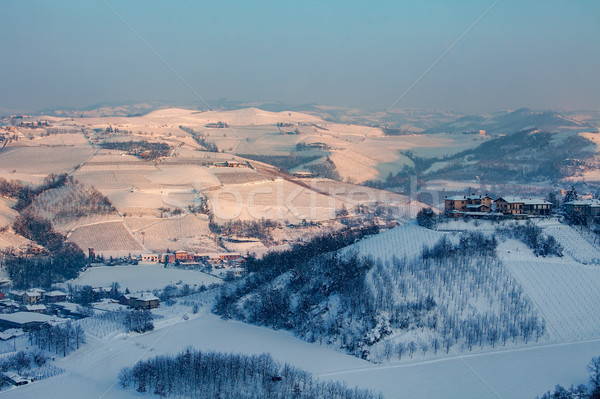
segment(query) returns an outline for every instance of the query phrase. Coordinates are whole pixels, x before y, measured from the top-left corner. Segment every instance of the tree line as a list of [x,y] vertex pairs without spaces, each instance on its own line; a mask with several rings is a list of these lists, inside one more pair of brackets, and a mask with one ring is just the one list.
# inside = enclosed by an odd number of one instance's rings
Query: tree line
[[137,362],[134,366],[122,369],[119,376],[119,382],[123,388],[133,387],[137,392],[150,393],[163,397],[181,397],[233,399],[252,399],[256,398],[285,399],[293,398],[300,399],[382,399],[382,396],[366,390],[348,388],[343,383],[318,381],[309,373],[289,365],[276,362],[269,354],[254,355],[232,354],[199,351],[188,348],[176,356],[165,355]]
[[553,236],[543,233],[542,229],[531,221],[527,221],[527,224],[522,224],[514,223],[508,227],[497,228],[497,231],[503,236],[518,239],[527,245],[533,252],[537,256],[556,256],[563,257],[563,247]]
[[193,139],[200,145],[206,149],[206,151],[213,152],[220,152],[216,144],[208,141],[205,135],[201,134],[202,133],[197,132],[191,128],[180,125],[179,124],[179,128],[192,136]]
[[5,258],[6,269],[15,288],[29,288],[35,286],[50,287],[53,283],[77,277],[78,273],[88,264],[83,252],[75,243],[67,242],[65,236],[55,231],[48,220],[37,217],[31,213],[27,213],[18,216],[13,225],[14,231],[19,234],[46,248],[49,252],[49,256],[35,256],[23,255],[16,252],[8,253]]
[[46,191],[63,186],[69,182],[72,183],[74,179],[66,174],[51,174],[44,178],[44,180],[42,184],[36,187],[32,187],[27,185],[23,185],[20,181],[12,180],[9,181],[3,178],[0,178],[0,195],[7,197],[14,198],[18,201],[13,208],[19,212],[20,212],[31,204],[36,197]]
[[86,342],[84,329],[79,325],[67,321],[66,323],[54,325],[45,324],[29,331],[28,337],[31,344],[50,352],[53,351],[57,354],[62,354],[63,357],[71,352],[80,348],[80,346]]
[[595,357],[588,363],[587,368],[589,375],[590,388],[583,384],[579,384],[576,388],[572,384],[569,389],[557,384],[553,392],[549,391],[542,395],[541,399],[600,399],[600,356]]

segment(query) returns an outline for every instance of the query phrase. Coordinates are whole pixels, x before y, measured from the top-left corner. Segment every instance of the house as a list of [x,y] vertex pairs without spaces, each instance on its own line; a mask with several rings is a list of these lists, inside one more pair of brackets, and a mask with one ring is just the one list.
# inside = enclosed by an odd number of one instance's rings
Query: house
[[131,295],[129,294],[123,294],[125,295],[121,295],[118,299],[118,303],[122,305],[129,306],[130,304]]
[[159,255],[157,254],[142,254],[142,261],[145,262],[149,262],[158,263],[159,261]]
[[241,258],[241,254],[239,253],[222,253],[220,254],[219,255],[219,260],[224,261],[230,261],[237,260]]
[[501,197],[495,200],[496,207],[497,211],[503,214],[508,215],[517,215],[524,214],[524,203],[521,198],[509,196],[504,196],[506,197]]
[[552,203],[538,198],[534,198],[532,199],[523,199],[523,210],[525,214],[530,215],[549,216],[552,208]]
[[177,260],[181,262],[187,262],[188,260],[188,255],[187,251],[176,251],[175,254],[175,260]]
[[176,257],[175,253],[165,253],[161,255],[160,260],[161,263],[171,263],[175,262],[176,258]]
[[448,197],[444,199],[446,213],[478,212],[491,212],[493,199],[487,195],[483,196],[473,194],[469,196],[462,196],[460,195]]
[[26,333],[21,329],[10,328],[2,332],[0,332],[0,340],[2,341],[6,341],[23,335]]
[[67,297],[67,294],[61,291],[52,291],[44,293],[43,297],[46,302],[59,302],[66,301]]
[[512,196],[499,197],[495,202],[496,204],[497,211],[506,215],[531,215],[546,216],[550,215],[552,204],[549,202],[542,199],[534,198],[530,198],[526,199]]
[[39,289],[32,289],[27,291],[17,290],[13,290],[9,291],[9,297],[14,300],[23,304],[35,304],[40,302],[42,294],[46,291]]
[[33,379],[26,378],[19,375],[15,373],[9,372],[3,372],[2,374],[5,381],[15,386],[20,386],[25,385],[33,381]]
[[600,200],[594,199],[589,199],[587,200],[577,200],[566,202],[563,204],[565,212],[571,216],[576,215],[585,216],[589,217],[596,218],[600,217]]
[[47,309],[45,305],[41,304],[35,304],[31,305],[24,305],[23,308],[25,311],[30,312],[40,313],[41,314],[45,314],[46,310]]
[[150,293],[143,293],[141,294],[129,295],[129,307],[136,309],[153,309],[159,307],[159,298],[154,295]]
[[53,317],[43,314],[32,312],[20,311],[22,312],[18,312],[9,314],[0,314],[0,328],[6,328],[4,329],[13,328],[30,329],[56,320]]

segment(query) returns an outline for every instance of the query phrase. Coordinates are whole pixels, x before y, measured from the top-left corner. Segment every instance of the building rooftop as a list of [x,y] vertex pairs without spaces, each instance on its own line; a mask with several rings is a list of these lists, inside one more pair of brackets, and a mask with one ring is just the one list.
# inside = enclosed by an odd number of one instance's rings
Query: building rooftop
[[43,314],[32,312],[17,312],[10,314],[0,314],[0,321],[6,321],[18,324],[24,324],[28,323],[37,322],[41,323],[53,321],[54,317]]

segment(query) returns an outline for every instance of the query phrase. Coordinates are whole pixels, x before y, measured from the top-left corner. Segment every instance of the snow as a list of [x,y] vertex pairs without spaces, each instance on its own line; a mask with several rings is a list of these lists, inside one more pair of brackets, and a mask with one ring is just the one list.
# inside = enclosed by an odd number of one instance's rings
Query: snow
[[584,383],[586,379],[585,366],[592,356],[600,352],[600,339],[572,344],[555,344],[490,353],[459,356],[394,365],[374,365],[318,345],[303,342],[285,333],[232,321],[225,321],[208,313],[202,313],[186,321],[182,319],[169,321],[165,326],[147,334],[119,334],[100,339],[88,336],[88,345],[64,358],[57,358],[56,365],[66,370],[64,374],[25,386],[0,392],[0,397],[19,399],[35,397],[94,398],[138,398],[139,394],[132,390],[122,390],[117,384],[117,375],[122,367],[131,365],[138,360],[166,353],[176,353],[189,345],[199,349],[252,354],[270,352],[276,360],[287,362],[311,372],[324,379],[344,381],[349,385],[382,391],[386,399],[443,397],[451,399],[522,398],[531,398],[544,392],[558,383],[565,385]]
[[586,264],[600,264],[600,249],[598,248],[598,244],[594,245],[585,236],[586,232],[579,232],[571,226],[557,223],[554,223],[544,228],[545,233],[553,236],[563,247],[565,252],[579,262]]
[[76,285],[89,285],[93,287],[105,287],[110,286],[112,282],[119,282],[122,289],[129,288],[131,292],[161,289],[170,284],[176,284],[180,281],[191,286],[198,285],[208,285],[221,282],[218,278],[209,275],[198,271],[178,269],[176,268],[166,268],[161,264],[141,264],[134,266],[107,266],[93,267],[88,269],[74,280],[70,280],[67,282]]
[[418,226],[416,223],[408,223],[403,225],[376,235],[364,239],[350,246],[343,250],[344,253],[350,253],[355,252],[363,256],[370,257],[384,261],[390,261],[395,257],[400,259],[405,258],[412,258],[421,254],[424,244],[433,245],[445,235],[451,236],[450,234],[435,231]]
[[600,287],[600,267],[583,265],[574,261],[567,256],[563,258],[552,257],[548,258],[537,257],[522,243],[512,240],[499,244],[498,253],[503,262],[519,282],[541,312],[548,324],[549,330],[557,335],[559,339],[566,341],[580,340],[600,337],[600,301],[598,301],[598,287]]

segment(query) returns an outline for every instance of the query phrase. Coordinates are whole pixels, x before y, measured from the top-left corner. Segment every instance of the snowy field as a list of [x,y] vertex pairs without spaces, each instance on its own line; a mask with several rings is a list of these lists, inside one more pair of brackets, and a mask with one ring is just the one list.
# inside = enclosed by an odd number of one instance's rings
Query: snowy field
[[128,288],[131,292],[151,290],[164,288],[167,284],[176,284],[182,282],[191,286],[198,285],[209,285],[213,283],[220,283],[220,279],[198,271],[178,269],[174,268],[164,268],[164,265],[158,264],[148,264],[140,263],[139,265],[131,266],[102,266],[89,268],[77,278],[67,282],[76,285],[89,285],[93,287],[105,287],[110,286],[112,282],[118,281],[122,289]]
[[594,245],[592,239],[589,240],[583,235],[587,232],[580,232],[573,227],[566,225],[557,223],[553,223],[545,227],[544,231],[548,234],[554,236],[559,243],[563,246],[565,252],[577,261],[586,264],[600,264],[600,251],[598,243]]
[[180,318],[148,334],[117,334],[102,339],[88,338],[89,344],[65,358],[57,358],[56,365],[66,370],[64,374],[26,386],[0,392],[0,397],[20,399],[39,397],[92,398],[139,398],[140,394],[132,390],[122,390],[117,383],[117,377],[121,368],[132,364],[139,360],[167,353],[176,353],[189,345],[199,349],[252,354],[270,352],[276,360],[287,362],[311,372],[324,379],[344,381],[349,385],[370,388],[383,393],[386,399],[419,398],[479,399],[494,398],[533,398],[558,384],[566,385],[585,383],[585,366],[592,356],[600,352],[600,340],[566,345],[562,344],[541,346],[494,353],[479,354],[388,366],[378,366],[315,344],[310,344],[294,338],[288,334],[232,321],[224,321],[211,314],[202,313],[186,322]]
[[549,330],[554,333],[563,341],[573,341],[600,337],[600,303],[599,299],[600,276],[600,267],[583,265],[574,261],[567,256],[560,258],[553,257],[547,258],[537,257],[523,244],[512,239],[499,245],[498,253],[504,264],[521,284],[523,288],[541,312],[549,326]]
[[433,245],[445,235],[452,237],[447,233],[439,232],[420,227],[415,223],[408,223],[374,236],[369,237],[354,244],[344,249],[345,254],[355,252],[362,256],[375,258],[384,261],[390,261],[395,257],[400,259],[405,258],[412,258],[421,254],[423,249],[423,244]]

